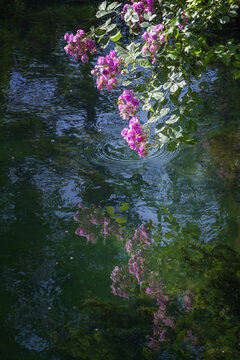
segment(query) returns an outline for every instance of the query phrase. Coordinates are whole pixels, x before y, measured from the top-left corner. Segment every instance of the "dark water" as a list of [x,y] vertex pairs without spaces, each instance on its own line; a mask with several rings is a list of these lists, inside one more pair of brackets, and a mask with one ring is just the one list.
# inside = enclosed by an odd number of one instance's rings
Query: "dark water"
[[[46,6],[40,9],[18,9],[19,13],[12,18],[7,17],[1,21],[0,96],[0,113],[1,173],[0,177],[1,281],[0,319],[1,323],[0,359],[7,360],[50,359],[138,359],[155,358],[154,354],[147,355],[145,336],[151,331],[153,315],[141,319],[138,313],[134,314],[140,303],[116,297],[112,293],[110,275],[115,266],[126,264],[127,260],[123,242],[110,230],[105,236],[94,224],[90,224],[91,214],[110,213],[114,210],[122,220],[118,220],[118,229],[126,240],[141,224],[151,222],[157,239],[175,226],[164,217],[163,205],[176,218],[177,230],[187,223],[197,226],[198,237],[190,251],[182,255],[181,251],[188,249],[187,236],[176,235],[174,246],[164,246],[161,270],[169,294],[176,296],[178,290],[194,288],[198,300],[205,299],[210,314],[202,328],[202,342],[195,353],[188,355],[189,347],[183,350],[172,347],[158,355],[159,359],[170,359],[170,353],[180,359],[196,358],[208,344],[204,333],[210,332],[210,340],[222,334],[221,345],[215,344],[219,351],[205,357],[210,359],[240,359],[237,349],[239,340],[239,250],[239,185],[238,181],[239,149],[239,134],[237,127],[240,109],[239,100],[239,84],[233,82],[226,73],[212,69],[204,77],[212,84],[205,97],[197,132],[198,144],[194,146],[182,146],[172,153],[163,148],[141,159],[127,147],[119,135],[126,122],[120,118],[115,105],[120,90],[99,93],[90,74],[95,58],[90,64],[80,65],[68,58],[63,51],[65,31],[74,31],[79,27],[87,29],[93,20],[94,8],[86,4],[64,3],[57,6]],[[80,210],[80,224],[92,234],[95,244],[74,233],[79,224],[73,219],[80,202],[87,210]],[[105,337],[94,336],[100,327],[106,330]],[[190,327],[187,323],[178,326],[179,334]],[[127,211],[120,212],[119,207],[124,203],[130,204]],[[196,314],[195,321],[199,325],[201,316]],[[177,262],[171,268],[169,259]],[[221,317],[221,311],[227,313],[226,318]],[[145,345],[145,353],[138,349]]]

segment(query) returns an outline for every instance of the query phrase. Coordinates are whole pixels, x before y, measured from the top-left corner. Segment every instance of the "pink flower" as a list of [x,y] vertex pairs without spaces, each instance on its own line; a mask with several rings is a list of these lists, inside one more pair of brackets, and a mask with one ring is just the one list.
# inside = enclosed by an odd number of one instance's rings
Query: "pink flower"
[[84,30],[80,29],[76,31],[78,32],[76,33],[80,36],[78,37],[84,37],[85,33]]
[[157,24],[159,25],[156,25],[153,31],[157,33],[163,30],[164,28],[165,27],[161,24]]
[[99,57],[98,59],[98,63],[95,67],[93,71],[91,72],[92,74],[97,76],[97,88],[100,90],[104,89],[106,85],[107,90],[109,90],[113,89],[117,87],[117,75],[121,74],[121,73],[123,66],[123,58],[119,57],[118,59],[116,56],[116,52],[112,50],[106,57]]
[[120,112],[120,116],[124,119],[129,119],[129,116],[134,116],[136,113],[138,109],[137,108],[140,104],[140,103],[138,99],[134,97],[134,94],[133,90],[124,90],[122,94],[119,96],[118,101],[118,105]]
[[67,41],[68,45],[64,47],[65,52],[71,56],[76,60],[80,60],[84,63],[88,62],[88,58],[87,54],[88,52],[91,54],[96,53],[95,41],[87,36],[85,36],[85,34],[84,30],[80,29],[78,29],[76,35],[66,33],[63,38]]
[[87,63],[88,61],[88,57],[85,53],[83,56],[82,54],[81,60],[83,63]]
[[160,36],[160,40],[163,44],[165,42],[165,38],[167,34],[165,33]]
[[179,30],[182,31],[183,29],[183,25],[179,23],[178,26]]
[[125,137],[128,135],[129,129],[128,128],[124,128],[121,133],[122,136]]

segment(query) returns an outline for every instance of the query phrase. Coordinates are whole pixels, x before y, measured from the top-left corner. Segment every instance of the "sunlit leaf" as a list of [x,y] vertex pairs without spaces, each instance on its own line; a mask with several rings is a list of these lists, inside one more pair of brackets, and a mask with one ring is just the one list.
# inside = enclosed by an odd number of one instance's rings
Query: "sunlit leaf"
[[169,119],[164,122],[167,124],[172,124],[176,123],[179,119],[180,117],[176,115],[172,115]]
[[114,210],[111,206],[107,206],[106,209],[106,210],[108,214],[111,218],[114,218],[115,214]]
[[106,0],[100,4],[98,8],[100,10],[105,10],[107,5],[107,1]]
[[178,90],[178,85],[177,84],[173,84],[170,89],[171,92],[174,93]]
[[161,109],[160,114],[161,117],[163,117],[167,115],[169,113],[170,109],[171,108],[166,107],[168,108],[165,108]]
[[125,218],[119,217],[115,217],[115,221],[120,224],[126,223],[127,221],[127,219]]
[[124,202],[120,207],[120,212],[124,212],[128,210],[129,208],[129,203]]
[[141,66],[145,68],[150,68],[152,65],[150,60],[146,59],[137,59],[137,63]]

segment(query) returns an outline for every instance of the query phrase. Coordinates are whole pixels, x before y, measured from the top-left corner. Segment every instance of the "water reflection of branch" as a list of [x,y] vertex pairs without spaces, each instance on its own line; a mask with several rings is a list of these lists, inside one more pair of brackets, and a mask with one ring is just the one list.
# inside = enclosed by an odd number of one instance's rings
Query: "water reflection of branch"
[[76,228],[75,234],[84,237],[86,237],[87,241],[93,244],[97,243],[97,236],[99,233],[105,236],[112,234],[116,235],[119,239],[123,241],[124,237],[122,236],[120,227],[118,223],[110,218],[106,216],[106,210],[100,206],[85,207],[79,202],[78,206],[80,210],[78,210],[73,219],[79,223],[77,230]]
[[116,266],[111,275],[113,282],[111,287],[114,295],[122,296],[129,299],[131,286],[131,275],[134,275],[140,288],[154,300],[157,310],[154,314],[154,323],[152,336],[148,336],[149,344],[148,346],[153,350],[158,351],[160,343],[166,340],[167,328],[175,329],[175,322],[174,318],[168,315],[167,303],[169,302],[169,297],[164,289],[163,281],[159,279],[158,273],[154,272],[151,265],[151,254],[153,245],[150,240],[150,229],[146,224],[142,224],[141,227],[137,228],[132,238],[128,239],[126,243],[126,250],[129,255],[128,268],[129,274],[126,273],[123,268]]

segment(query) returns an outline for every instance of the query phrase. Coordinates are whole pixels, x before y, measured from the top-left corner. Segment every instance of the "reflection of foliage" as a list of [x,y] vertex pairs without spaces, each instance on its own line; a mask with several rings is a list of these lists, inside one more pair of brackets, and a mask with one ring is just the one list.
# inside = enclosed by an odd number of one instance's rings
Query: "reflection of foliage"
[[134,301],[127,304],[117,305],[107,301],[102,301],[94,299],[89,299],[78,307],[81,314],[81,323],[77,329],[73,329],[69,324],[61,330],[52,335],[55,339],[56,346],[64,353],[70,355],[73,359],[92,360],[105,360],[140,359],[144,359],[142,352],[142,345],[144,344],[146,336],[149,331],[149,324],[151,324],[151,313],[145,305],[150,305],[143,299]]
[[[73,218],[79,223],[79,225],[75,233],[80,236],[86,237],[89,242],[96,243],[96,237],[100,234],[105,236],[109,234],[114,234],[123,241],[124,239],[121,232],[120,224],[125,223],[126,219],[122,217],[115,216],[115,213],[112,207],[108,206],[106,210],[100,207],[84,207],[81,203],[78,205],[79,209]],[[127,211],[128,207],[128,203],[124,203],[120,208],[120,212]]]
[[219,167],[219,172],[218,170],[219,177],[229,184],[238,185],[239,159],[239,138],[240,136],[238,131],[233,133],[221,135],[217,135],[211,139],[210,145],[211,147],[211,152],[215,160]]
[[[240,318],[239,304],[240,298],[240,279],[239,254],[228,246],[220,242],[208,243],[201,241],[199,237],[199,228],[189,223],[181,228],[175,218],[165,210],[166,216],[165,220],[169,222],[169,231],[163,235],[160,231],[151,247],[151,253],[145,254],[151,262],[149,265],[151,270],[147,278],[145,271],[144,287],[147,294],[156,299],[156,305],[154,317],[153,337],[149,345],[160,354],[165,349],[185,359],[195,358],[196,354],[204,359],[222,359],[222,355],[227,359],[239,358],[240,354],[239,350]],[[154,288],[154,284],[160,284],[158,286]],[[166,295],[169,294],[170,302]],[[163,297],[168,299],[163,302]]]
[[191,255],[189,251],[183,251],[182,268],[190,268],[195,271],[199,278],[198,284],[195,283],[194,310],[186,314],[184,319],[180,317],[177,323],[178,341],[183,339],[186,334],[186,329],[191,328],[199,340],[203,348],[202,359],[236,359],[240,357],[239,342],[240,327],[239,323],[240,317],[239,307],[240,293],[240,275],[239,262],[240,258],[239,254],[224,244],[208,245],[200,249],[196,246],[192,248],[196,254],[195,258]]
[[[126,248],[129,259],[128,265],[116,266],[111,275],[113,281],[112,288],[114,295],[127,298],[122,304],[116,306],[109,302],[90,300],[82,304],[79,309],[82,317],[81,324],[75,330],[69,325],[56,334],[56,345],[76,359],[121,359],[125,356],[129,359],[152,359],[171,354],[177,359],[194,359],[198,358],[215,360],[226,359],[230,360],[239,358],[240,313],[239,309],[240,295],[240,269],[239,265],[240,255],[226,244],[218,240],[209,242],[201,240],[199,228],[195,224],[187,223],[182,227],[164,206],[164,222],[169,224],[168,231],[162,231],[160,227],[153,228],[153,224],[143,225],[135,230],[134,235],[126,237]],[[92,225],[102,227],[102,233],[106,227],[106,218],[108,226],[116,218],[115,211],[110,206],[105,210],[101,208],[84,208],[81,204],[82,217]],[[128,206],[120,207],[120,212],[127,210]],[[115,229],[109,227],[106,234]]]

